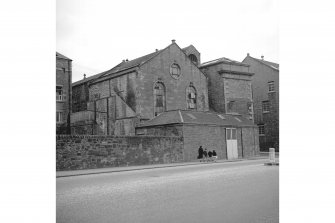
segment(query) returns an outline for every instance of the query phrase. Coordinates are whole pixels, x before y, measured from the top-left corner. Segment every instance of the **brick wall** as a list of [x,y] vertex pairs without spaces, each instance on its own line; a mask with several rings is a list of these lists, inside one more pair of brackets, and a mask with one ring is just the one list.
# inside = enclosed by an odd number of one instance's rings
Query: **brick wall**
[[181,137],[170,137],[148,136],[117,137],[109,136],[78,136],[58,135],[56,138],[56,170],[68,170],[85,169],[123,166],[172,163],[183,161],[183,143]]

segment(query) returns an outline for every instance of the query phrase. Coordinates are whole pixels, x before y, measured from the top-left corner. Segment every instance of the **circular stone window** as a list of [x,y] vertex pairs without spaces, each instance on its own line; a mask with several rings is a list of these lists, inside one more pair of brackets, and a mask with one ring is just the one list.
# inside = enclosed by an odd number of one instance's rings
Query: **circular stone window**
[[175,79],[179,79],[181,74],[181,71],[179,65],[175,63],[173,63],[170,67],[170,72],[171,76]]

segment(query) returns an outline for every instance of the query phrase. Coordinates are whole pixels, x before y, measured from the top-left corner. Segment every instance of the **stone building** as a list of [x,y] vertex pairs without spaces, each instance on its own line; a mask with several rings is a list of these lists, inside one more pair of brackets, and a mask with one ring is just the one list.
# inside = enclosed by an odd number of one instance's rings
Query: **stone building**
[[56,53],[56,134],[71,134],[71,130],[70,126],[71,120],[72,94],[72,90],[71,86],[72,80],[72,60],[57,52]]
[[249,70],[249,65],[223,57],[221,58],[203,63],[199,68],[208,76],[209,104],[210,109],[216,112],[228,114],[233,114],[235,113],[243,115],[253,121],[253,103],[251,81],[253,74]]
[[270,148],[274,148],[279,152],[279,64],[271,62],[264,60],[263,55],[261,59],[251,57],[248,53],[246,57],[242,62],[250,65],[250,71],[254,73],[254,76],[252,76],[252,81],[253,95],[255,115],[255,122],[259,128],[259,134],[260,150],[267,150]]
[[88,89],[88,98],[86,110],[84,106],[75,113],[73,113],[72,127],[74,134],[81,134],[86,133],[108,135],[135,135],[135,123],[140,123],[153,118],[161,113],[169,110],[184,109],[188,109],[200,111],[208,111],[208,98],[207,79],[205,75],[197,66],[200,61],[200,54],[192,45],[186,48],[182,49],[173,41],[170,45],[165,48],[130,61],[125,60],[113,68],[95,76],[98,77],[88,80],[82,80],[73,84],[73,91],[77,92],[85,92],[85,97],[80,94],[75,94],[73,100],[79,104],[84,104],[85,99],[87,99],[85,88]]
[[[72,115],[71,122],[72,133],[76,135],[96,135],[129,136],[143,135],[147,137],[151,135],[162,136],[182,137],[183,143],[183,160],[188,161],[196,159],[197,148],[202,145],[211,149],[216,149],[220,158],[233,159],[257,155],[259,150],[258,135],[258,130],[253,123],[253,106],[251,86],[251,73],[248,65],[225,58],[218,59],[201,64],[200,52],[192,45],[181,49],[173,39],[172,43],[165,48],[130,61],[125,60],[111,69],[73,83],[73,106],[75,111]],[[172,123],[168,121],[171,117],[180,118]]]
[[223,114],[212,112],[204,112],[192,110],[172,110],[164,113],[136,127],[136,135],[161,136],[172,137],[182,137],[183,153],[183,159],[186,161],[191,161],[196,159],[198,154],[198,149],[200,145],[209,150],[215,149],[219,158],[222,159],[234,159],[251,157],[257,155],[259,151],[258,130],[251,120],[241,115]]

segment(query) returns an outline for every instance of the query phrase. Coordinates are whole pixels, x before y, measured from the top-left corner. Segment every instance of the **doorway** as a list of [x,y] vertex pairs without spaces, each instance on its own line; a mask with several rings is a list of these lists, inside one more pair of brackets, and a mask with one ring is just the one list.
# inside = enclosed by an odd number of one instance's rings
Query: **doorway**
[[228,160],[236,159],[238,158],[237,141],[237,132],[236,128],[227,128],[226,130],[226,134],[227,152],[227,156]]

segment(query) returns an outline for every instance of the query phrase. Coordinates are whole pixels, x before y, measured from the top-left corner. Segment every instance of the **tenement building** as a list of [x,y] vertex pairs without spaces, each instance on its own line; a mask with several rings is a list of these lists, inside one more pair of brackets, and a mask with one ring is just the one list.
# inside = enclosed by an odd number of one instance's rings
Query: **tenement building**
[[71,129],[70,125],[72,101],[72,93],[71,95],[72,90],[71,86],[72,80],[72,60],[61,54],[56,51],[56,134],[71,134]]
[[250,69],[254,74],[252,78],[253,95],[255,115],[255,122],[259,128],[259,134],[260,150],[267,150],[270,148],[274,148],[279,152],[279,64],[264,60],[263,56],[259,59],[251,57],[248,53],[246,57],[243,61],[243,63],[250,65]]
[[259,151],[258,140],[258,130],[253,121],[253,105],[251,83],[252,73],[248,71],[250,66],[227,58],[222,58],[201,64],[200,52],[192,45],[181,49],[173,39],[171,44],[162,49],[132,60],[124,60],[111,69],[73,83],[73,104],[74,112],[72,113],[71,126],[73,134],[127,136],[177,136],[183,138],[183,155],[185,161],[196,159],[197,149],[200,145],[216,150],[220,157],[232,159],[236,158],[256,155]]

